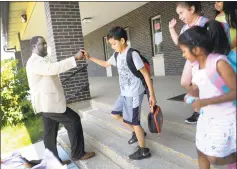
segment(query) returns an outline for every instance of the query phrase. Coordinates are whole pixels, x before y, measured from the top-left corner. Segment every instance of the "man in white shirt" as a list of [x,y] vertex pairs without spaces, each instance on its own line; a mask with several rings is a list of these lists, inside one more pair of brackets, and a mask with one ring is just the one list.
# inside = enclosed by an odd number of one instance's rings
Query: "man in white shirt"
[[56,141],[59,123],[63,124],[68,132],[69,139],[71,144],[71,156],[73,160],[84,160],[92,157],[96,154],[93,152],[84,152],[84,143],[83,130],[81,124],[80,116],[70,108],[66,106],[66,101],[63,88],[60,80],[58,75],[68,70],[76,67],[76,60],[80,60],[84,58],[83,53],[79,52],[73,57],[68,58],[59,62],[52,63],[46,58],[47,54],[47,44],[44,38],[39,36],[31,38],[32,56],[28,60],[26,66],[28,81],[30,89],[32,103],[35,113],[41,113],[43,118],[44,128],[44,140],[45,148],[47,148],[64,164],[69,164],[71,160],[63,161],[59,158],[58,152],[56,146]]

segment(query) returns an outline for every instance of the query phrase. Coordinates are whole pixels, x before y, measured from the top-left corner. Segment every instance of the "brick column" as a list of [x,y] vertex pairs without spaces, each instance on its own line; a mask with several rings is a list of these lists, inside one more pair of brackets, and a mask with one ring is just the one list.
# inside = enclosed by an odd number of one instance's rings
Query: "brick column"
[[[84,49],[84,42],[82,33],[79,4],[78,2],[60,2],[53,1],[49,2],[44,2],[45,6],[46,18],[48,30],[48,41],[49,39],[48,45],[51,49],[51,55],[54,61],[59,61],[75,55],[79,49]],[[82,89],[90,83],[88,81],[88,76],[87,69],[84,70],[76,74],[72,77],[63,85],[65,93],[67,99],[67,103],[71,103],[82,100],[89,99],[90,97],[89,87]],[[77,67],[64,73],[60,74],[60,78],[62,82],[70,75],[78,69],[86,64],[85,60],[77,62]],[[77,96],[72,96],[75,94],[81,89],[84,91],[79,92]]]

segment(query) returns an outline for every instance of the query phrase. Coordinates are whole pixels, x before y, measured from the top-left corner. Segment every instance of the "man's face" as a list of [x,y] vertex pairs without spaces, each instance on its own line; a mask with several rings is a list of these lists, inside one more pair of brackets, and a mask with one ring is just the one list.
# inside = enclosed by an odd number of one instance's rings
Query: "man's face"
[[33,46],[34,51],[40,56],[44,57],[47,56],[47,44],[45,40],[43,39],[45,38],[38,38],[38,39],[37,43]]

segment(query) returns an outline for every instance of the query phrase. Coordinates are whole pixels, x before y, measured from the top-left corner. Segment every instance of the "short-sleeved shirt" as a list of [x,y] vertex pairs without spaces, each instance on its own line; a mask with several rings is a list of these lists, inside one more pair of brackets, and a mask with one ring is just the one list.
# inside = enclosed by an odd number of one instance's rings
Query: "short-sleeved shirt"
[[[208,18],[204,17],[205,16],[200,16],[194,25],[191,26],[199,26],[203,27],[208,21]],[[180,34],[181,34],[190,28],[192,28],[187,24],[185,24],[182,28]],[[191,63],[189,60],[185,61],[192,66],[196,64],[198,63],[196,62]]]
[[[232,28],[231,29],[226,20],[226,16],[224,15],[221,16],[217,16],[215,19],[216,21],[227,24],[229,26],[225,27],[224,25],[225,32],[228,33],[229,33],[229,35],[227,34],[228,37],[230,42],[230,45],[235,46],[231,43],[234,43],[235,45],[236,41],[236,29]],[[228,29],[230,30],[225,30]],[[235,40],[235,44],[234,42]]]
[[194,25],[191,26],[191,27],[187,24],[184,25],[181,30],[180,34],[181,34],[193,26],[199,26],[203,27],[208,21],[208,18],[204,17],[205,16],[200,16]]
[[[138,96],[144,92],[145,90],[141,80],[134,75],[133,74],[130,70],[127,64],[127,59],[126,61],[127,56],[127,52],[129,48],[128,46],[125,50],[117,55],[117,64],[114,55],[114,53],[108,61],[112,65],[117,67],[119,76],[119,79],[121,94],[123,96],[131,97]],[[137,52],[133,51],[132,54],[132,58],[135,66],[137,70],[139,70],[144,67],[144,64],[140,56]]]
[[[207,99],[220,96],[221,95],[223,95],[216,86],[214,86],[208,76],[207,71],[206,69],[199,69],[197,66],[192,79],[192,83],[196,84],[198,86],[199,92],[199,98],[202,99]],[[236,108],[232,101],[222,103],[209,105],[204,107],[202,107],[202,112],[203,110],[205,116],[213,117],[218,118],[224,118],[228,116],[230,114],[236,113]]]

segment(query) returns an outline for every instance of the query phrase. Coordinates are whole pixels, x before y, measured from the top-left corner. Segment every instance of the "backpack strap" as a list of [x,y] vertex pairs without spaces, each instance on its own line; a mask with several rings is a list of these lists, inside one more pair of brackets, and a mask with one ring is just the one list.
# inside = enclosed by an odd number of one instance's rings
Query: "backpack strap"
[[201,16],[200,20],[198,25],[202,27],[204,27],[204,26],[208,21],[209,20],[205,17]]
[[[141,73],[138,71],[137,70],[135,65],[133,61],[132,54],[133,51],[139,52],[137,53],[141,56],[139,51],[136,50],[132,48],[129,48],[127,52],[127,54],[126,59],[129,70],[133,73],[133,75],[139,78],[142,78],[143,77]],[[115,52],[114,55],[116,62],[117,63],[118,52]]]
[[228,89],[224,80],[219,74],[217,70],[217,66],[216,68],[217,63],[219,60],[223,60],[227,62],[228,63],[230,63],[225,55],[215,54],[217,53],[213,53],[209,54],[207,58],[206,67],[207,73],[212,83],[218,88],[220,92],[225,93],[229,91],[229,89]]
[[117,66],[117,60],[118,52],[116,52],[115,51],[114,56],[116,63]]
[[[211,54],[208,55],[207,60],[206,67],[207,73],[213,85],[217,87],[221,93],[226,93],[230,91],[230,90],[226,84],[226,83],[222,77],[219,74],[216,66],[218,61],[223,60],[227,62],[227,63],[231,65],[230,61],[229,61],[225,55],[223,55],[211,53]],[[236,100],[234,100],[233,103],[236,107]]]
[[237,60],[236,50],[233,50],[233,49],[228,53],[227,57],[228,61],[232,64],[231,65],[235,72],[236,74],[237,64],[236,58]]
[[[204,27],[204,25],[208,22],[208,18],[204,17],[205,16],[200,16],[200,17],[195,25],[197,26]],[[190,28],[188,25],[189,24],[185,24],[182,28],[180,32],[181,35],[183,33]]]
[[230,45],[231,43],[230,30],[230,28],[227,22],[219,22],[221,23],[223,27],[229,42]]
[[128,67],[133,74],[135,76],[141,79],[143,78],[143,76],[140,71],[137,70],[133,60],[132,53],[134,51],[135,51],[139,54],[140,58],[141,56],[140,52],[132,48],[129,48],[127,52],[127,63]]
[[138,53],[142,60],[144,61],[142,56],[138,50],[131,48],[130,47],[127,53],[127,63],[128,67],[130,70],[134,75],[135,76],[139,78],[140,78],[145,89],[145,93],[143,94],[147,94],[148,102],[149,100],[149,92],[148,87],[144,78],[141,72],[137,70],[135,65],[133,61],[132,55],[132,51],[133,53],[134,51]]
[[[129,70],[133,73],[133,75],[141,79],[143,78],[143,76],[140,71],[137,70],[135,65],[133,61],[132,52],[135,51],[141,56],[140,52],[132,48],[129,48],[127,52],[127,54],[126,59]],[[116,62],[117,63],[118,52],[115,52],[114,55]]]

